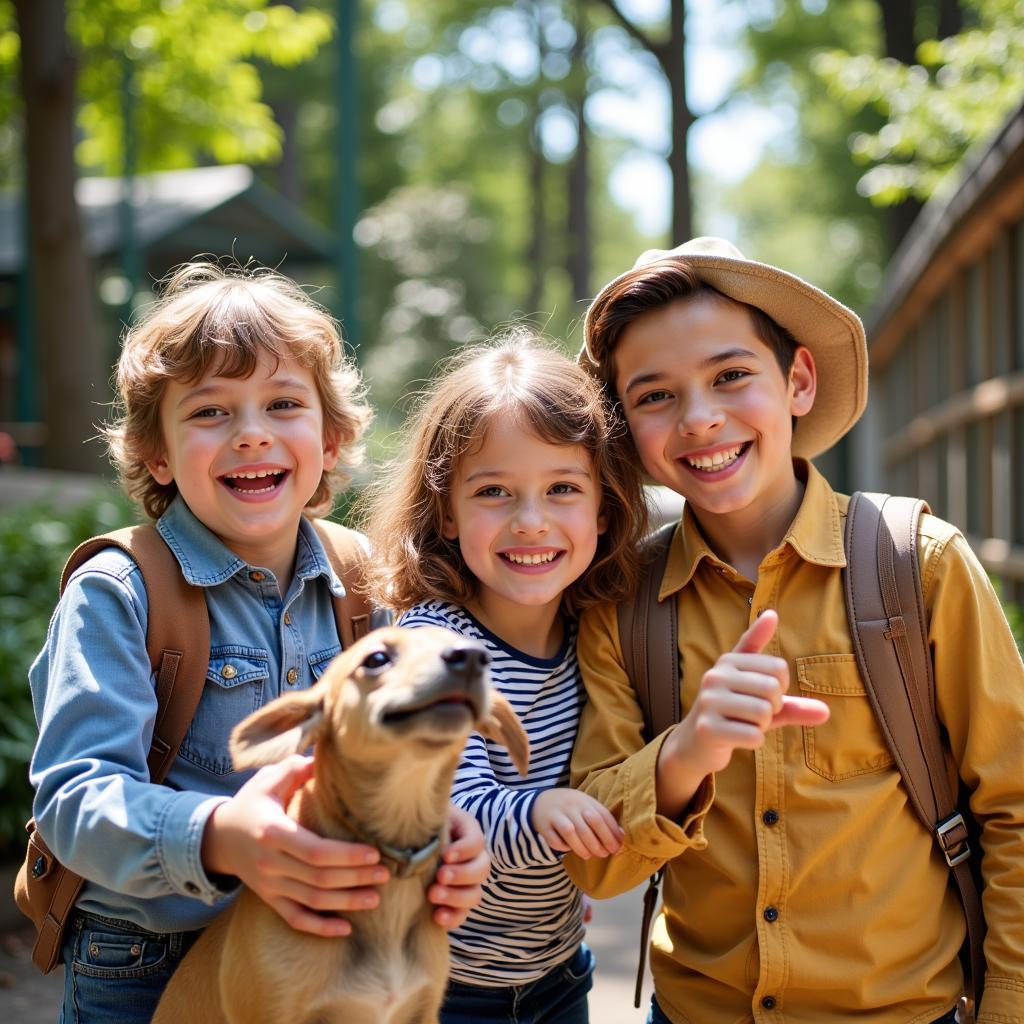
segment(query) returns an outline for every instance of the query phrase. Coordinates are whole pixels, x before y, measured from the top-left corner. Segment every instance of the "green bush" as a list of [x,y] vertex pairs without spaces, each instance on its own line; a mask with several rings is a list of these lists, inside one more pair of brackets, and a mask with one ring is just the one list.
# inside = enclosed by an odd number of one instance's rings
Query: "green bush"
[[57,599],[60,573],[68,554],[82,540],[138,520],[132,504],[112,492],[105,492],[90,500],[65,509],[57,498],[0,510],[0,793],[0,855],[10,850],[20,852],[24,823],[31,809],[31,791],[26,774],[35,739],[36,731],[27,679],[28,668],[45,641],[47,627]]

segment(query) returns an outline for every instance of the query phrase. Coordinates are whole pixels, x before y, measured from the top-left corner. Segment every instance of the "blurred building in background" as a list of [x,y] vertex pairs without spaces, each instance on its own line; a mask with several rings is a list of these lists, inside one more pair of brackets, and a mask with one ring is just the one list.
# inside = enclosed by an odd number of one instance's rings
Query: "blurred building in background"
[[[153,300],[152,284],[165,276],[172,267],[204,253],[214,256],[232,255],[242,264],[251,258],[266,266],[276,267],[306,284],[328,279],[335,259],[336,239],[299,208],[258,180],[249,166],[225,165],[137,176],[131,183],[131,203],[126,210],[124,178],[81,178],[76,188],[86,247],[93,266],[101,320],[100,343],[106,346],[104,365],[114,365],[123,328],[136,305]],[[41,387],[26,273],[23,216],[19,195],[0,195],[0,437],[7,435],[20,449],[27,464],[34,464],[33,451],[44,443],[46,424],[41,414]]]
[[928,202],[888,267],[880,297],[867,321],[872,389],[868,413],[851,438],[851,473],[855,487],[918,495],[928,500],[934,512],[961,527],[989,572],[1002,582],[1005,598],[1024,603],[1024,107],[1020,107],[986,149],[967,158],[955,188]]

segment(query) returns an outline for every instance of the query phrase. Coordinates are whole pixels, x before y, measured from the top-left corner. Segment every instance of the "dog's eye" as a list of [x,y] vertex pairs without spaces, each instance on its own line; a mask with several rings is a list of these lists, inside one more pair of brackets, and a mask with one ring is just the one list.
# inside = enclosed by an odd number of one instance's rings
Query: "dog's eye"
[[371,653],[363,660],[362,667],[368,671],[375,672],[387,667],[391,664],[391,659],[385,651],[378,650]]

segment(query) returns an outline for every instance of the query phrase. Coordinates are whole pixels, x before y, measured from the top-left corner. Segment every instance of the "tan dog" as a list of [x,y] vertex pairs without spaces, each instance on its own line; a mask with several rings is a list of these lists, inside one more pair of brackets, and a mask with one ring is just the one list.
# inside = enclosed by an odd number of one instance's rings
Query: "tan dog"
[[392,874],[376,909],[351,914],[352,935],[332,940],[296,931],[247,889],[206,929],[171,979],[154,1017],[154,1024],[330,1024],[436,1024],[449,970],[446,932],[433,922],[427,895],[444,842],[451,784],[463,745],[472,728],[504,743],[521,773],[526,774],[529,742],[508,701],[491,689],[486,671],[487,655],[481,645],[440,628],[387,628],[374,631],[335,659],[315,687],[279,698],[241,722],[232,733],[231,748],[236,768],[272,764],[315,743],[313,779],[294,796],[288,814],[321,836],[376,844]]

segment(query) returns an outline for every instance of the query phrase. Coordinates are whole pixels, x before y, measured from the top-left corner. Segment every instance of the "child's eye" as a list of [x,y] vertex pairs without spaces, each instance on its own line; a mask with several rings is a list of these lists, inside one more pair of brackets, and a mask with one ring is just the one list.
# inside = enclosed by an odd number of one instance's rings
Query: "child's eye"
[[271,403],[270,408],[272,410],[289,410],[299,407],[299,403],[292,399],[278,399]]
[[652,404],[663,401],[671,397],[670,393],[665,390],[655,390],[642,395],[636,403],[638,405]]
[[550,493],[556,495],[560,495],[575,494],[580,492],[580,488],[573,484],[569,483],[557,483],[550,488]]
[[492,485],[479,489],[474,496],[488,498],[494,498],[506,496],[507,492],[504,488],[498,485]]
[[719,383],[731,383],[745,378],[749,376],[749,372],[743,369],[735,368],[724,371],[717,379]]
[[221,409],[213,407],[205,407],[194,411],[189,418],[199,418],[203,419],[214,418],[224,414]]

